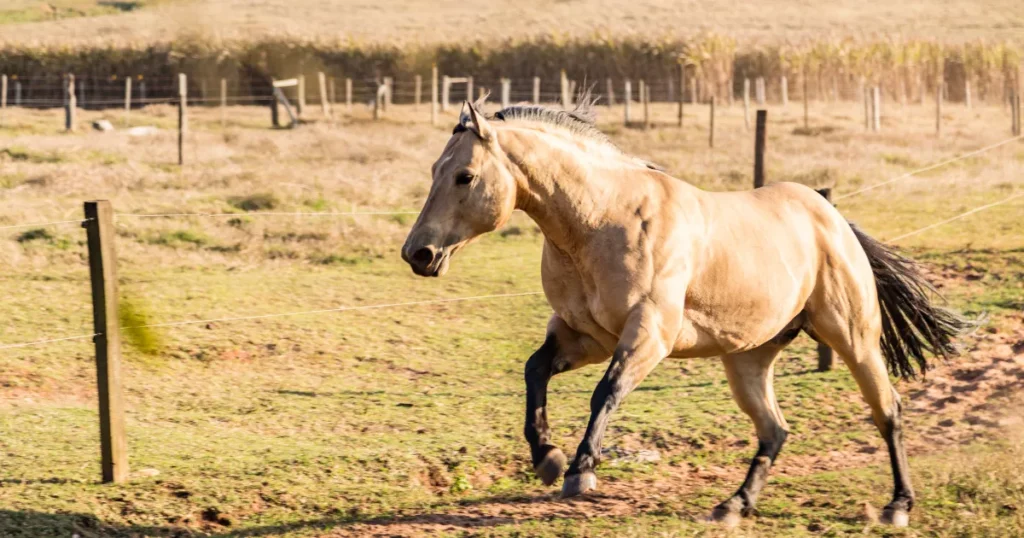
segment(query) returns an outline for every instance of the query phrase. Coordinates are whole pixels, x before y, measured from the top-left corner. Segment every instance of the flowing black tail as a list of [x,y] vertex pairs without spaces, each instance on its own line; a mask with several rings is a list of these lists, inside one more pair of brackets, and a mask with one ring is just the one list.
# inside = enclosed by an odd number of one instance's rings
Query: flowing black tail
[[869,259],[876,283],[882,319],[881,347],[891,373],[896,376],[906,378],[916,377],[912,358],[923,373],[927,370],[926,351],[946,360],[960,354],[954,340],[957,336],[972,326],[970,322],[952,312],[932,304],[928,296],[936,291],[921,275],[913,261],[898,254],[882,243],[872,238],[851,224],[852,229]]

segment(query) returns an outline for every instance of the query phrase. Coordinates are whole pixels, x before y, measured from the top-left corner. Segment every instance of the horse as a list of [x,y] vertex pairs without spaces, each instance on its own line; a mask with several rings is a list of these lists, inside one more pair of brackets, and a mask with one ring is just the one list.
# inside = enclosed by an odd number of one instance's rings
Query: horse
[[[965,319],[932,303],[930,287],[913,262],[856,228],[816,191],[796,183],[775,183],[746,192],[706,192],[620,150],[596,127],[589,98],[570,112],[539,105],[512,105],[487,117],[477,104],[467,102],[447,144],[431,169],[433,185],[400,253],[417,276],[444,276],[454,255],[476,237],[503,227],[516,209],[525,212],[543,232],[542,277],[544,293],[552,311],[543,343],[525,362],[526,407],[524,432],[536,474],[545,485],[552,485],[565,470],[561,496],[568,499],[594,490],[604,434],[612,413],[664,358],[721,358],[734,401],[753,421],[759,445],[741,487],[713,508],[707,520],[731,525],[750,515],[789,431],[773,389],[773,365],[780,352],[802,331],[835,350],[849,368],[887,446],[894,482],[893,496],[879,519],[895,526],[907,526],[914,497],[903,440],[901,401],[887,374],[907,378],[927,369],[926,353],[948,359],[958,354],[955,338],[969,325]],[[547,386],[553,376],[610,360],[606,372],[592,394],[588,427],[571,464],[551,440],[547,416]]]

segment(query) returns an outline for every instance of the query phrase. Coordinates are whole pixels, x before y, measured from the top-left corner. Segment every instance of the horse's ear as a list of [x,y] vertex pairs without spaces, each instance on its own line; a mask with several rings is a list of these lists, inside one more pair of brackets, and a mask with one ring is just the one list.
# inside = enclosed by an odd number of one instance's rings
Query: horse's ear
[[494,129],[482,113],[478,112],[475,106],[467,101],[465,107],[468,107],[469,112],[472,123],[471,129],[476,133],[481,140],[487,142],[493,140],[494,136]]

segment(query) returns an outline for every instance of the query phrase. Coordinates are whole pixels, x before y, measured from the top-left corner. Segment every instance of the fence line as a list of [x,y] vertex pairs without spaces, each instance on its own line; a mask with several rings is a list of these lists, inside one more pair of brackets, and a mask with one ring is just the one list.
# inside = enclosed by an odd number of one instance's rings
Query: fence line
[[937,222],[916,230],[906,233],[891,239],[887,239],[886,242],[891,243],[916,235],[945,224],[958,220],[987,209],[1007,203],[1017,198],[1024,196],[1024,191],[1010,196],[1002,200],[974,208],[965,212],[941,221]]
[[229,317],[210,319],[160,323],[128,327],[123,327],[122,329],[134,329],[181,326],[216,322],[253,320],[302,315],[376,309],[432,304],[439,304],[499,298],[509,298],[538,295],[544,293],[540,291],[528,292],[485,295],[404,302],[340,307],[307,311],[245,316]]
[[5,226],[0,226],[0,230],[23,228],[28,228],[52,226],[75,223],[82,224],[94,219],[77,219],[79,220],[56,221],[40,223],[25,224]]
[[316,217],[378,215],[418,215],[420,211],[355,211],[353,212],[254,212],[232,213],[181,213],[147,214],[116,213],[114,218],[120,218],[124,217],[133,218],[164,218],[187,217],[233,217],[256,216],[312,216]]
[[1018,135],[965,154],[945,160],[923,168],[912,171],[888,180],[878,183],[869,186],[850,193],[835,197],[833,201],[838,201],[847,198],[902,180],[915,175],[936,169],[941,167],[999,147],[1024,137],[1024,135]]
[[4,344],[0,345],[0,349],[7,349],[27,347],[31,346],[63,341],[78,340],[92,338],[98,335],[100,333],[96,333],[92,334],[64,337],[12,344]]

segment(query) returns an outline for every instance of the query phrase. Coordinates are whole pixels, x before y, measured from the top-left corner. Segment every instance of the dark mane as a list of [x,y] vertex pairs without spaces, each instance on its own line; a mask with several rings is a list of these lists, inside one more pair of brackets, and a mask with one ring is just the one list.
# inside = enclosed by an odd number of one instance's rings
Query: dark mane
[[[488,119],[503,121],[519,120],[532,121],[558,126],[578,135],[613,145],[608,137],[596,127],[596,114],[594,108],[597,98],[591,96],[590,92],[585,92],[577,96],[577,103],[574,109],[570,111],[538,104],[522,104],[512,105],[502,109],[492,115],[487,116]],[[469,120],[468,115],[461,119],[453,132],[459,132],[466,129],[466,124]],[[479,101],[476,106],[482,109],[483,102]]]

